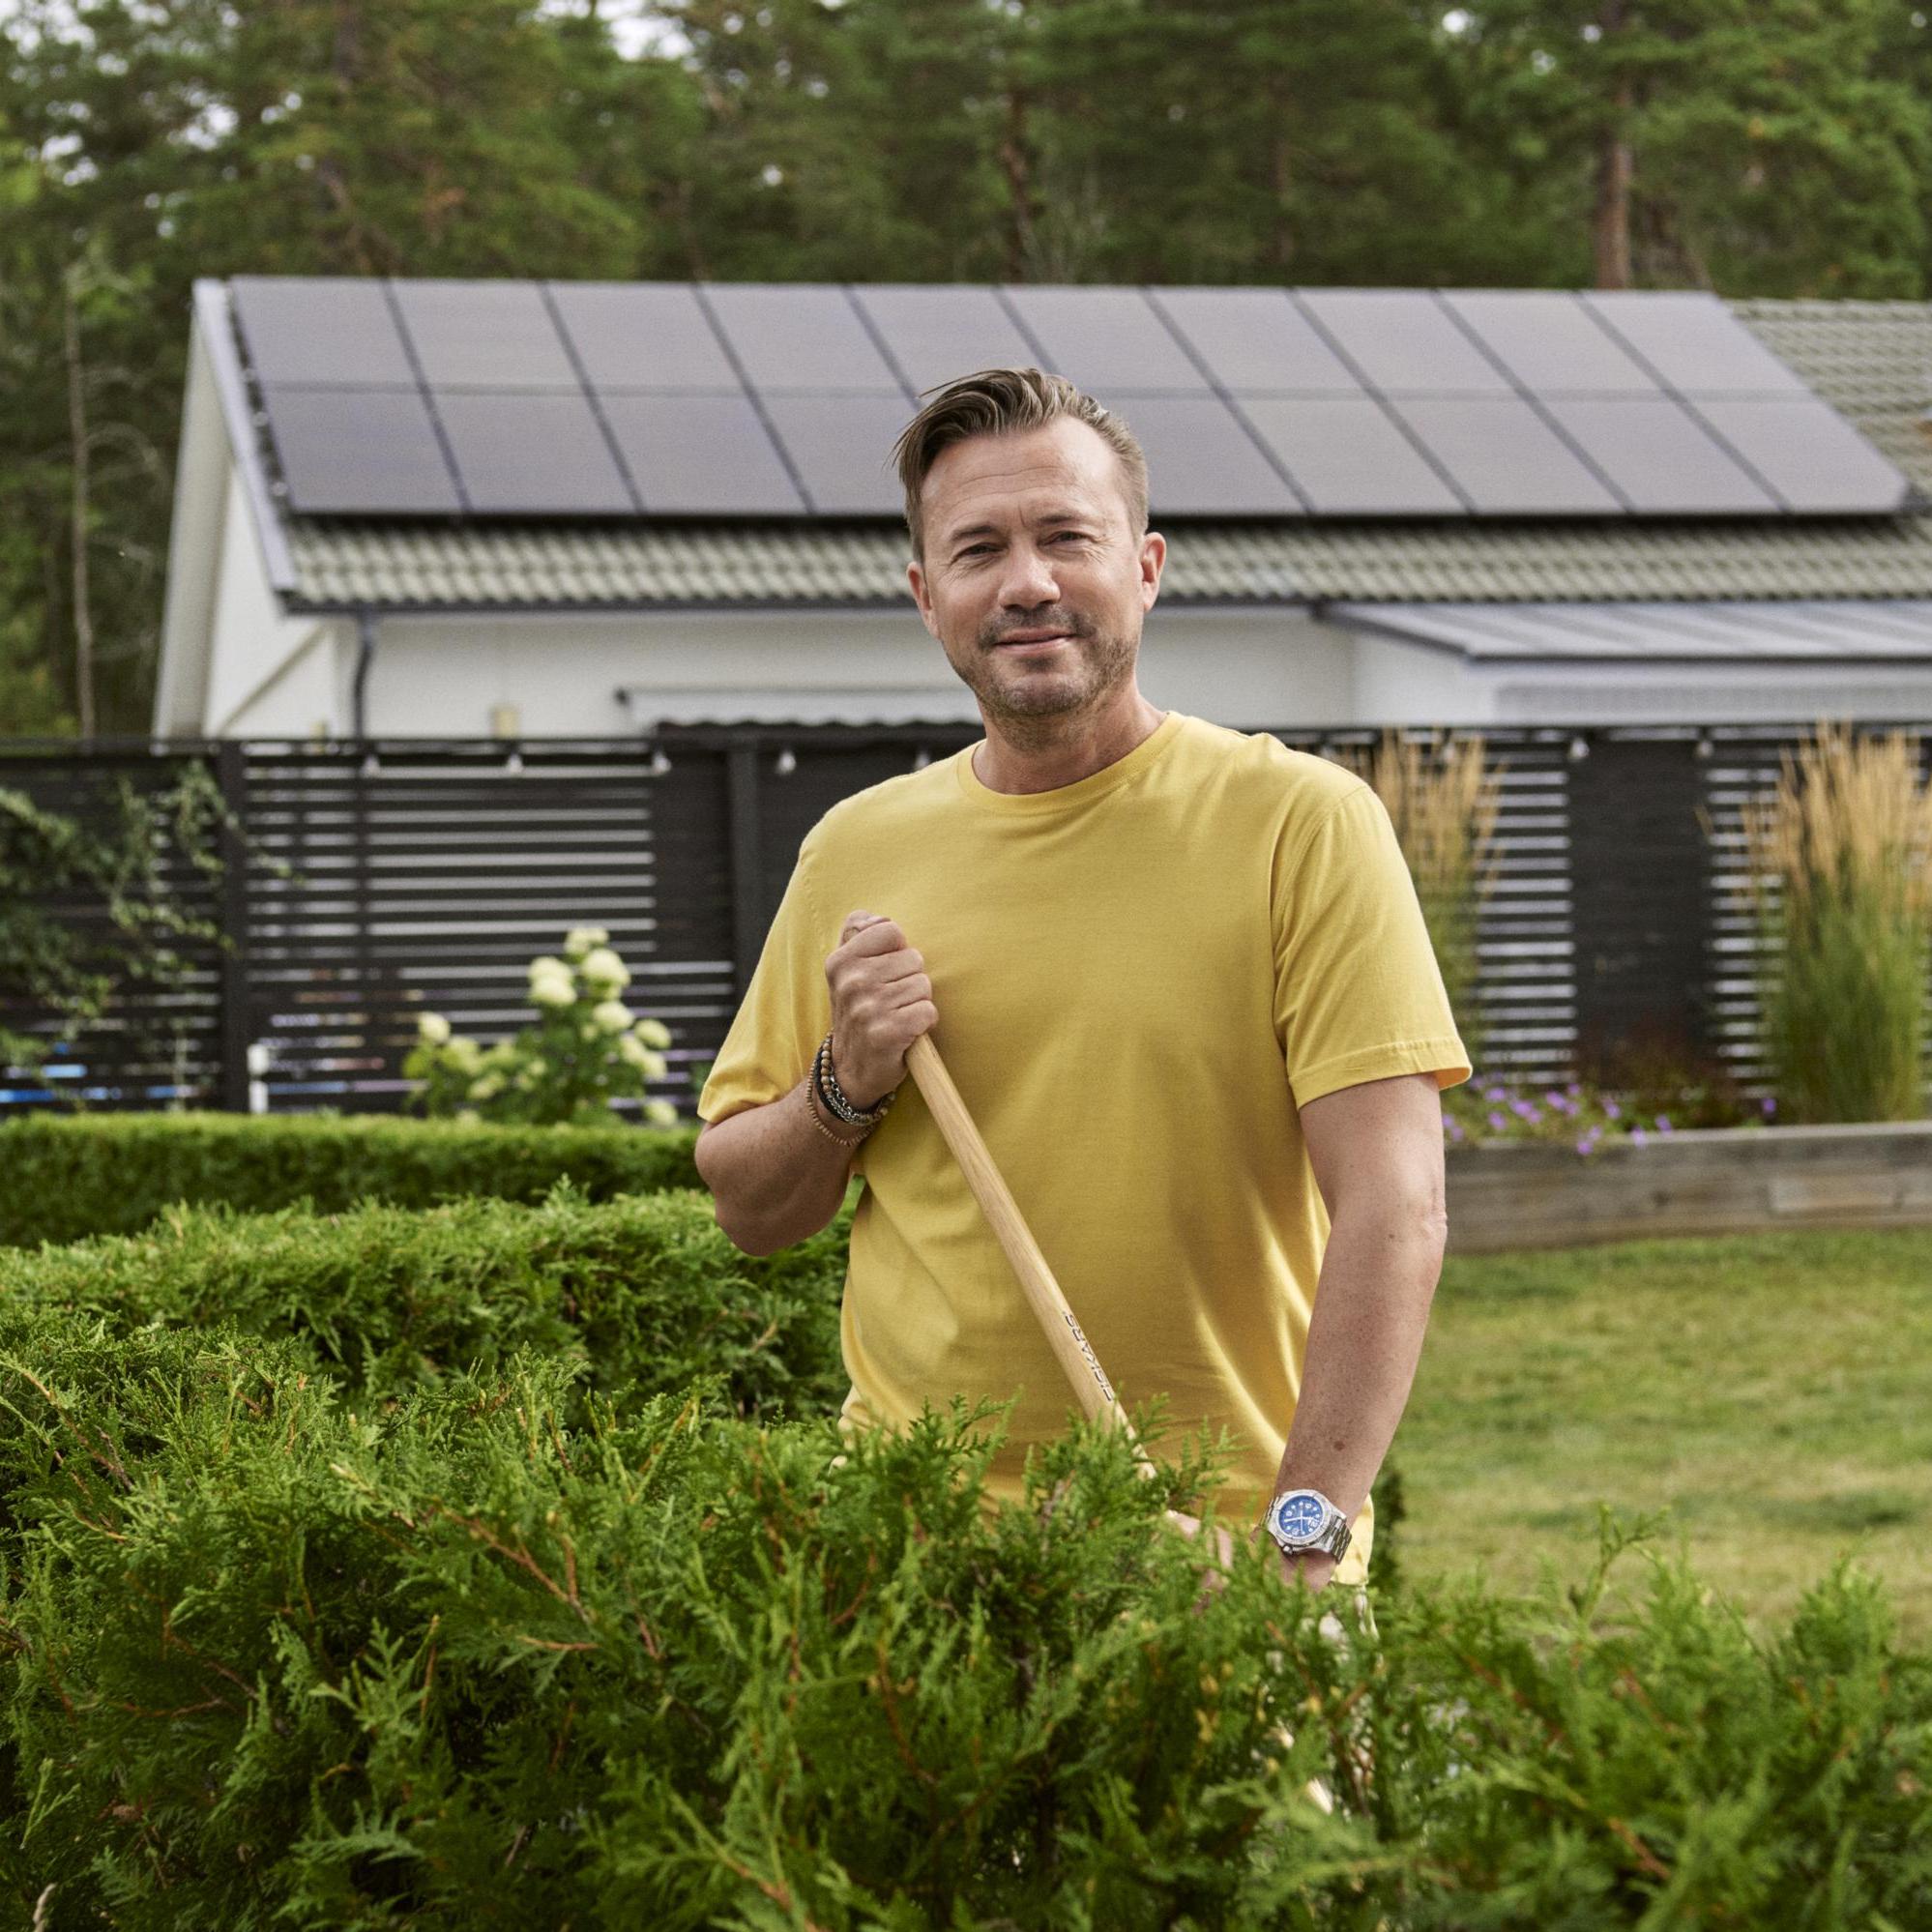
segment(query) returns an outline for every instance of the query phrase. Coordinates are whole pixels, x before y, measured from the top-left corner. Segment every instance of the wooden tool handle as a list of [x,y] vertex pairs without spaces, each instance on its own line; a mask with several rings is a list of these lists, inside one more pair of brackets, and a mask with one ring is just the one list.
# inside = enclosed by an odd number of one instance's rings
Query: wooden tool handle
[[1088,1417],[1104,1417],[1139,1448],[1138,1441],[1107,1377],[1029,1229],[928,1035],[914,1039],[906,1054],[907,1067],[1013,1270],[1030,1305]]

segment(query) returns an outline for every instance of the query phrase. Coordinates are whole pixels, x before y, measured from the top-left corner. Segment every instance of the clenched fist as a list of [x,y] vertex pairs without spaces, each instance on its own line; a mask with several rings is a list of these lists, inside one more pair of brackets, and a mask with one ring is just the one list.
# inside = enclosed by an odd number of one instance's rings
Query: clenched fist
[[900,928],[889,918],[856,910],[845,920],[839,945],[825,960],[832,1010],[832,1062],[838,1084],[853,1106],[868,1110],[904,1080],[906,1048],[936,1023],[937,1015],[922,955],[908,945]]

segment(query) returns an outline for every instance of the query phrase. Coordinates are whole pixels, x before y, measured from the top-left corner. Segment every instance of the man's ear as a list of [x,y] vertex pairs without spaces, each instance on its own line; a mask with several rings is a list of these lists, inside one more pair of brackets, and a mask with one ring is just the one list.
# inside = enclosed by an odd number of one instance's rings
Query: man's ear
[[1139,554],[1141,591],[1144,610],[1151,609],[1158,595],[1159,584],[1167,550],[1165,540],[1159,533],[1150,530],[1142,537]]
[[933,614],[929,591],[922,563],[914,559],[907,566],[908,581],[922,622],[930,634],[937,638],[938,634]]

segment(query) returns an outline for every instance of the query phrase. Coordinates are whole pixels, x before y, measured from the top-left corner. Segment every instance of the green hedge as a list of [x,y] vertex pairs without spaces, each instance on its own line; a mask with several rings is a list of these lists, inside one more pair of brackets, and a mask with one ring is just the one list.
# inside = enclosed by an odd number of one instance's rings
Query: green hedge
[[567,1370],[527,1361],[366,1414],[314,1380],[293,1345],[178,1331],[105,1337],[50,1311],[0,1307],[0,1550],[7,1560],[3,1882],[17,1922],[151,1932],[276,1927],[1028,1928],[1409,1928],[1915,1927],[1932,1922],[1932,1669],[1894,1649],[1876,1589],[1842,1574],[1818,1587],[1788,1629],[1760,1644],[1679,1569],[1657,1566],[1645,1603],[1617,1612],[1588,1585],[1537,1607],[1427,1592],[1378,1607],[1381,1629],[1321,1627],[1314,1605],[1254,1561],[1204,1597],[1194,1553],[1156,1520],[1190,1479],[1138,1482],[1119,1442],[1084,1430],[1040,1461],[1039,1485],[1071,1478],[1057,1507],[980,1511],[978,1453],[953,1417],[846,1456],[827,1423],[762,1429],[673,1396],[570,1431]]
[[307,1200],[320,1212],[337,1212],[368,1198],[416,1208],[474,1195],[534,1203],[567,1176],[595,1200],[701,1184],[691,1157],[697,1129],[552,1127],[413,1121],[390,1116],[247,1116],[218,1113],[19,1117],[0,1125],[0,1244],[24,1245],[139,1231],[167,1205],[183,1201],[264,1212]]
[[522,1347],[585,1368],[587,1389],[648,1394],[710,1377],[734,1412],[759,1419],[828,1414],[846,1392],[836,1326],[850,1216],[843,1213],[820,1235],[765,1259],[744,1256],[717,1227],[710,1197],[682,1189],[593,1204],[565,1182],[538,1208],[486,1199],[418,1211],[374,1204],[325,1216],[299,1208],[249,1216],[226,1208],[169,1208],[147,1232],[29,1250],[0,1250],[0,1304],[57,1307],[125,1334],[153,1326],[205,1328],[221,1322],[248,1335],[291,1339],[355,1399],[392,1399],[413,1387],[469,1369],[488,1371]]

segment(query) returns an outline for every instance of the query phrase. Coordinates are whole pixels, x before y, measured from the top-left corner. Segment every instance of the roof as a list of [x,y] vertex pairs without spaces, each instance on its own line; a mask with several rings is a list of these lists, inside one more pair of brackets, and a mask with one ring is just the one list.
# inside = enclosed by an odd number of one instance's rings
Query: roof
[[[1932,598],[1932,515],[1866,518],[1615,521],[1191,522],[1172,526],[1163,600],[1183,604],[1892,599]],[[257,514],[276,520],[267,541],[280,595],[291,609],[475,610],[894,606],[905,601],[905,533],[893,523],[452,523],[295,517],[257,488]],[[1923,418],[1932,396],[1932,304],[1757,300],[1731,304],[1747,327],[1926,491],[1932,494],[1932,436]]]
[[1582,660],[1626,662],[1866,663],[1932,660],[1932,600],[1843,600],[1645,602],[1349,603],[1332,606],[1330,616],[1405,640],[1443,647],[1484,662]]

